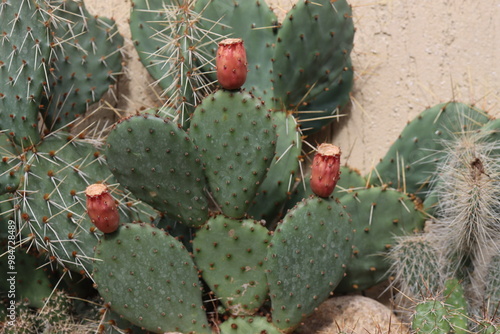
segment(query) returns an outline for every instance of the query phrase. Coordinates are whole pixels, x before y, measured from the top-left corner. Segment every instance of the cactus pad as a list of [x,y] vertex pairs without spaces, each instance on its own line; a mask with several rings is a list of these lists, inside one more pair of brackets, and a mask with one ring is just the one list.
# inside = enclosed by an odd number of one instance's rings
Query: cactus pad
[[2,36],[2,46],[0,50],[0,130],[6,130],[8,135],[18,144],[23,147],[27,147],[39,142],[40,138],[38,127],[38,110],[43,86],[42,83],[47,81],[45,70],[47,58],[49,54],[48,37],[46,23],[47,19],[39,5],[35,1],[27,0],[8,0],[0,2],[0,32]]
[[199,147],[203,161],[206,165],[206,175],[214,198],[224,213],[229,216],[236,218],[242,217],[256,195],[259,186],[263,180],[275,154],[276,138],[275,128],[270,115],[261,106],[260,102],[247,93],[241,92],[230,92],[221,90],[204,99],[202,103],[197,107],[191,121],[190,134],[195,144]]
[[267,293],[267,280],[264,265],[265,258],[267,254],[267,247],[270,237],[267,229],[255,221],[251,220],[238,221],[226,218],[222,215],[210,219],[204,227],[196,233],[193,243],[195,262],[202,272],[202,277],[220,299],[222,303],[232,315],[247,314],[254,314],[265,301]]
[[150,331],[160,333],[168,332],[199,333],[210,333],[204,310],[202,306],[201,289],[196,268],[189,254],[181,243],[161,230],[145,224],[128,224],[120,227],[116,233],[105,235],[96,247],[94,269],[93,276],[99,292],[107,302],[111,303],[112,309],[133,323]]
[[160,211],[191,226],[201,226],[208,217],[208,204],[204,194],[206,186],[199,154],[194,145],[185,132],[174,123],[152,115],[142,115],[129,117],[117,124],[108,137],[106,154],[108,163],[113,173],[121,184],[131,191],[135,196]]
[[303,201],[287,213],[282,223],[277,226],[269,248],[267,265],[271,299],[273,323],[283,331],[290,331],[294,328],[322,302],[330,295],[344,275],[346,261],[349,257],[351,246],[352,229],[348,215],[337,201],[312,197]]
[[432,175],[436,170],[436,163],[443,156],[443,142],[463,133],[475,131],[488,122],[489,118],[485,112],[471,106],[460,103],[451,102],[437,105],[424,111],[413,120],[404,128],[399,137],[393,144],[385,156],[375,167],[375,171],[371,173],[370,183],[376,185],[386,184],[390,186],[424,198],[429,188],[429,181]]
[[193,11],[194,0],[166,0],[162,1],[134,0],[130,18],[130,27],[135,47],[143,64],[160,87],[164,90],[163,95],[167,97],[167,104],[175,109],[176,120],[183,125],[202,98],[210,92],[210,82],[203,74],[201,68],[213,61],[214,55],[208,54],[203,46],[207,39],[211,41],[221,37],[211,32],[211,26],[215,24],[208,21],[208,29],[203,28],[199,21],[204,19],[197,13]]
[[[195,11],[201,13],[204,20],[200,22],[204,26],[210,26],[212,33],[233,38],[242,38],[247,51],[248,71],[246,82],[243,87],[268,104],[272,101],[272,70],[273,64],[272,60],[274,51],[273,46],[276,40],[277,17],[264,1],[246,0],[241,1],[225,0],[212,1],[208,0],[196,0]],[[214,59],[217,49],[217,43],[205,37],[206,53]]]
[[378,283],[387,278],[390,264],[385,257],[389,249],[394,246],[396,236],[407,235],[423,229],[425,216],[411,199],[405,194],[396,190],[376,187],[356,191],[340,198],[341,203],[345,206],[345,210],[350,213],[353,223],[353,228],[355,232],[353,236],[353,252],[347,266],[346,275],[336,291],[343,292],[364,290]]
[[4,133],[0,133],[0,195],[15,191],[19,185],[22,172],[22,160],[25,156],[21,154],[19,147],[13,143],[9,137]]
[[[274,87],[275,96],[280,99],[279,104],[283,106],[288,110],[297,110],[302,103],[315,99],[319,95],[332,90],[336,91],[338,86],[346,84],[349,88],[347,92],[347,97],[350,90],[349,80],[344,80],[343,76],[349,73],[352,78],[352,72],[345,71],[345,67],[349,68],[354,30],[351,9],[347,1],[337,1],[322,0],[318,1],[300,1],[289,11],[278,33],[273,65]],[[337,106],[333,106],[330,111],[335,110]]]
[[51,260],[57,261],[60,265],[79,271],[83,269],[87,272],[91,271],[91,257],[93,253],[93,246],[98,242],[93,226],[86,214],[84,189],[91,183],[106,180],[111,176],[104,164],[103,156],[93,146],[61,133],[57,136],[46,137],[44,141],[32,151],[28,152],[24,169],[23,182],[18,190],[20,207],[18,213],[22,234],[27,237],[33,237],[39,251],[47,253]]
[[302,143],[301,135],[294,117],[281,112],[275,112],[272,114],[273,120],[276,125],[277,138],[276,153],[265,179],[260,186],[258,190],[258,194],[254,200],[252,205],[249,209],[249,215],[254,217],[254,219],[265,219],[268,221],[274,217],[279,215],[284,203],[291,193],[296,181],[300,174],[299,167],[299,156],[301,155]]
[[83,115],[90,104],[98,102],[102,95],[116,82],[122,66],[121,48],[125,42],[119,33],[114,21],[110,19],[91,15],[86,9],[83,1],[50,0],[48,9],[52,17],[51,35],[52,39],[52,49],[50,61],[49,80],[50,92],[43,101],[44,107],[42,111],[46,125],[53,130],[63,127],[73,122],[78,116]]
[[100,182],[109,182],[112,186],[112,194],[119,202],[122,222],[129,220],[138,211],[133,199],[125,192],[114,185],[114,180],[106,165],[102,153],[89,143],[60,132],[45,138],[43,142],[27,153],[26,161],[23,172],[23,182],[17,191],[17,218],[19,222],[22,235],[33,239],[39,251],[46,254],[50,260],[65,268],[91,273],[93,248],[97,242],[98,234],[86,213],[86,200],[84,191],[89,184]]

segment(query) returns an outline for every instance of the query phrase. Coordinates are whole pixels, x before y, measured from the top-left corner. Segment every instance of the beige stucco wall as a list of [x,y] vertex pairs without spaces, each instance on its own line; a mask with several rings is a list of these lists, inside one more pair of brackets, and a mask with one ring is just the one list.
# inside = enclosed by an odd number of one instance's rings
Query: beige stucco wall
[[[351,0],[356,27],[355,44],[352,56],[356,74],[355,88],[352,97],[353,102],[350,114],[334,126],[334,142],[342,147],[349,164],[365,172],[383,155],[407,122],[427,107],[453,99],[474,104],[496,116],[500,116],[500,0],[429,0],[417,1],[395,0]],[[151,80],[138,60],[138,56],[128,40],[127,51],[129,55],[127,71],[133,78],[130,84],[122,83],[121,98],[117,108],[131,112],[142,106],[151,106],[155,104],[154,91],[149,85]],[[112,17],[117,21],[121,33],[126,37],[130,37],[127,20],[129,14],[130,0],[84,0],[92,13]],[[274,4],[279,16],[295,1],[289,0],[274,0],[268,2]]]

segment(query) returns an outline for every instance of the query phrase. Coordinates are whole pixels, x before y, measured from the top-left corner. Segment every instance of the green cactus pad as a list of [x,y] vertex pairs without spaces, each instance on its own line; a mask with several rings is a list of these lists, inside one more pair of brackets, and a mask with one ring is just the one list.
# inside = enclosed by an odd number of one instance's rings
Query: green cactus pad
[[155,116],[147,115],[129,117],[118,123],[108,136],[106,154],[109,167],[120,183],[128,189],[138,198],[162,212],[191,226],[201,226],[208,218],[208,205],[205,195],[206,185],[199,154],[195,146],[183,130],[173,123]]
[[374,185],[386,184],[390,186],[419,196],[424,199],[429,187],[429,181],[436,168],[436,163],[442,156],[443,142],[465,132],[475,131],[488,122],[489,118],[484,111],[471,106],[455,102],[451,102],[437,105],[424,111],[413,120],[404,128],[399,137],[393,144],[385,156],[375,167],[370,176],[370,183]]
[[[6,253],[8,250],[7,245],[0,248],[1,253],[4,254],[0,259],[0,290],[6,293],[11,290],[10,282],[8,279],[14,278],[15,284],[16,300],[27,302],[32,307],[41,308],[44,304],[43,300],[51,295],[53,288],[53,282],[51,278],[50,268],[43,266],[44,262],[35,255],[26,253],[26,250],[22,248],[15,248],[12,254],[14,255],[14,265],[8,264],[9,257]],[[12,271],[17,273],[13,276],[9,275]],[[9,247],[14,245],[9,243]]]
[[469,318],[467,314],[468,304],[464,294],[464,289],[461,283],[455,278],[451,278],[446,281],[444,285],[445,288],[443,292],[443,296],[446,297],[444,301],[449,311],[449,318],[450,325],[452,329],[454,334],[465,334],[470,333],[468,330],[468,320]]
[[[39,252],[46,252],[50,260],[62,266],[77,271],[91,272],[93,248],[97,242],[98,234],[86,213],[86,198],[84,192],[87,186],[93,183],[106,181],[113,186],[114,180],[106,165],[102,154],[92,145],[62,133],[46,137],[43,142],[27,154],[23,177],[24,181],[18,190],[18,206],[17,216],[21,226],[22,235],[26,237],[33,237]],[[128,198],[125,202],[121,202],[120,211],[122,222],[127,221],[130,210]],[[113,196],[120,201],[122,192],[115,186],[111,187]]]
[[8,136],[4,133],[0,131],[0,195],[14,191],[18,188],[20,181],[22,170],[22,162],[23,156],[18,146],[14,144]]
[[366,188],[369,182],[362,176],[358,170],[346,165],[340,166],[340,178],[336,185],[335,190],[334,188],[333,196],[339,198],[347,194]]
[[[348,97],[352,80],[352,73],[344,68],[350,68],[350,54],[353,44],[354,29],[351,9],[349,4],[344,0],[332,2],[328,0],[318,1],[300,1],[289,11],[278,33],[273,66],[274,84],[274,92],[276,97],[281,100],[279,104],[290,110],[297,110],[300,105],[316,98],[321,94],[335,91],[344,93],[344,97],[336,97],[341,100]],[[344,91],[344,84],[348,84],[348,89]],[[333,111],[338,105],[334,105],[329,112]],[[350,79],[342,77],[348,74]],[[337,90],[337,86],[343,86]]]
[[193,243],[195,262],[201,271],[204,279],[229,312],[233,315],[248,314],[254,314],[265,301],[268,289],[264,263],[267,252],[267,245],[271,238],[267,229],[254,220],[239,221],[226,218],[221,215],[209,220],[205,226],[196,233]]
[[302,132],[307,135],[318,131],[327,125],[345,115],[346,108],[351,100],[350,95],[354,82],[354,71],[350,57],[346,63],[339,78],[332,83],[331,87],[315,97],[305,99],[305,102],[299,105],[297,110],[294,111],[294,116],[298,119]]
[[49,129],[54,130],[65,126],[74,121],[78,116],[83,115],[89,105],[98,101],[111,85],[115,84],[122,68],[122,61],[121,48],[125,42],[119,33],[114,21],[110,19],[91,15],[86,9],[83,1],[51,0],[48,5],[52,17],[51,26],[52,48],[50,62],[49,80],[50,92],[43,102],[42,114]]
[[[196,0],[195,11],[201,13],[203,18],[200,22],[203,26],[210,27],[212,33],[227,37],[243,39],[247,53],[248,71],[246,82],[243,87],[270,105],[273,96],[272,89],[272,72],[273,64],[272,60],[274,52],[273,46],[276,42],[277,18],[265,1],[249,0],[236,1],[232,0]],[[205,38],[206,53],[215,59],[217,48],[217,41]]]
[[220,326],[220,334],[282,334],[280,330],[276,328],[268,318],[255,316],[256,317],[243,317],[231,318],[224,322]]
[[190,255],[181,243],[161,230],[145,224],[127,224],[120,227],[115,233],[106,235],[96,247],[93,277],[99,292],[106,302],[110,302],[112,309],[133,323],[153,332],[211,333],[203,307],[201,286],[198,279],[198,274]]
[[37,2],[29,0],[9,0],[0,2],[0,30],[3,34],[0,52],[0,130],[6,130],[7,134],[18,144],[24,148],[40,142],[40,137],[38,126],[38,111],[43,85],[47,78],[45,73],[46,63],[49,53],[47,29],[45,23],[47,19]]
[[451,329],[448,319],[448,311],[446,306],[443,302],[436,300],[426,300],[416,305],[415,312],[412,322],[412,328],[414,333],[427,334],[438,334],[449,333]]
[[277,226],[269,248],[267,265],[271,299],[273,323],[283,331],[290,331],[295,327],[330,295],[344,275],[346,261],[348,261],[351,250],[352,227],[348,215],[340,203],[332,199],[328,200],[312,197],[301,202],[292,210],[288,212],[282,223]]
[[163,95],[168,98],[168,104],[175,108],[179,118],[175,120],[183,125],[203,96],[210,92],[210,85],[200,68],[213,60],[214,56],[207,54],[204,47],[205,39],[216,39],[220,37],[211,32],[213,22],[208,23],[208,29],[203,28],[198,22],[202,19],[199,14],[193,11],[193,0],[166,0],[162,1],[134,0],[130,18],[130,28],[135,47],[143,64],[162,89],[164,89]]
[[354,231],[352,256],[348,262],[346,276],[337,288],[337,292],[348,292],[364,290],[388,278],[388,271],[390,267],[390,263],[386,258],[387,251],[394,246],[396,237],[409,234],[423,229],[425,216],[407,195],[396,190],[379,187],[375,187],[356,191],[340,198],[341,203],[345,206],[345,210],[351,215]]
[[263,180],[273,160],[277,138],[271,115],[261,107],[260,102],[249,94],[244,92],[232,92],[220,90],[206,98],[196,109],[191,121],[190,134],[195,144],[199,147],[203,161],[206,165],[206,175],[214,198],[224,213],[229,216],[236,218],[242,217],[256,195],[259,186]]
[[[500,141],[500,119],[493,119],[488,122],[482,127],[481,126],[480,130],[484,135],[484,140],[488,142],[497,143]],[[493,154],[498,155],[500,154],[500,147],[496,146],[495,147],[495,148],[492,152]]]
[[9,230],[8,222],[14,220],[14,206],[15,198],[13,194],[4,194],[0,196],[0,239],[7,239],[10,233]]
[[302,143],[301,134],[297,128],[297,124],[293,116],[280,112],[272,112],[273,121],[276,125],[277,138],[276,153],[265,179],[258,189],[258,193],[251,206],[248,213],[256,219],[261,219],[270,220],[279,215],[284,203],[291,193],[296,182],[296,178],[300,177],[299,162],[299,156],[301,155]]

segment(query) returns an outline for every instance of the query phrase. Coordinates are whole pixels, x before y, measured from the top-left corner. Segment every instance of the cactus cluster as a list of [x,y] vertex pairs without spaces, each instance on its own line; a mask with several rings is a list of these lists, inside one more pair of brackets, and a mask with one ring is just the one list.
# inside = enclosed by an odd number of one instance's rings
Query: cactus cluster
[[[405,164],[399,162],[400,169],[406,173],[407,188],[418,190],[429,218],[426,232],[416,236],[409,236],[398,239],[397,246],[390,251],[391,271],[404,298],[413,301],[436,299],[438,304],[446,303],[442,296],[446,296],[446,281],[457,278],[464,289],[466,305],[461,312],[470,320],[462,326],[462,332],[477,330],[486,319],[498,323],[497,311],[499,304],[497,288],[498,255],[500,247],[498,234],[500,223],[498,214],[500,189],[498,179],[500,168],[498,139],[500,122],[475,107],[459,103],[449,103],[428,109],[406,127],[386,158],[379,165],[378,175],[392,175],[387,169],[394,169],[397,162],[389,162],[391,154],[407,160]],[[419,124],[433,118],[432,125],[425,125],[427,133],[432,133],[440,138],[423,143],[418,139],[411,140],[411,133],[418,129],[419,134],[423,130]],[[420,147],[416,159],[406,155],[400,149],[408,145]],[[421,312],[417,305],[415,317],[420,318]]]
[[252,50],[247,54],[248,72],[243,88],[260,100],[268,110],[293,113],[296,117],[304,132],[316,132],[339,116],[350,99],[349,95],[353,82],[353,71],[350,56],[353,45],[354,28],[351,9],[347,1],[298,1],[281,23],[264,0],[254,1],[212,0],[185,0],[153,1],[137,0],[133,2],[130,24],[133,38],[141,60],[168,97],[166,105],[172,108],[170,115],[181,124],[189,123],[190,114],[203,97],[214,90],[216,57],[219,42],[226,38],[242,39],[247,50]]
[[[343,276],[351,245],[350,216],[334,198],[307,198],[285,215],[285,204],[299,177],[302,132],[293,114],[340,85],[344,88],[334,103],[320,110],[328,115],[316,125],[318,130],[347,103],[353,79],[349,56],[354,32],[350,7],[344,0],[333,4],[328,1],[298,3],[282,26],[264,1],[220,4],[200,1],[133,2],[130,23],[135,45],[146,67],[164,90],[165,106],[160,113],[146,112],[119,120],[103,144],[100,138],[85,137],[90,129],[76,126],[91,103],[97,102],[121,72],[121,46],[125,43],[111,20],[89,15],[82,1],[42,0],[5,1],[1,4],[0,23],[8,47],[0,54],[0,75],[5,85],[1,92],[0,119],[2,166],[0,177],[3,228],[13,220],[16,230],[16,251],[28,276],[38,277],[37,283],[15,278],[30,306],[40,308],[36,314],[26,312],[26,324],[18,324],[17,329],[74,331],[73,310],[53,311],[65,303],[57,297],[62,289],[84,298],[90,283],[118,315],[149,331],[210,332],[215,325],[223,332],[246,327],[278,332],[291,331],[330,294]],[[250,52],[247,88],[230,91],[213,86],[217,42],[234,34],[241,18],[249,22],[257,19],[259,27],[249,24],[238,32],[249,49],[266,49],[266,53]],[[290,58],[298,38],[315,50],[312,57]],[[310,73],[314,63],[330,59],[336,53],[335,71],[321,67]],[[284,74],[289,68],[301,66],[292,86]],[[220,325],[218,317],[246,316]],[[222,8],[228,11],[223,20],[212,20]],[[294,18],[316,23],[310,27],[292,22]],[[292,248],[298,264],[283,257]],[[271,318],[261,312],[275,310],[277,314]],[[1,231],[6,241],[10,231]],[[213,307],[206,304],[216,296]],[[71,324],[68,328],[59,327],[60,323]],[[44,316],[48,322],[36,322]]]
[[[119,182],[138,197],[162,213],[166,218],[195,229],[192,238],[192,257],[183,243],[156,227],[125,224],[116,232],[100,240],[96,250],[93,279],[100,294],[125,318],[151,331],[210,332],[209,320],[203,300],[203,284],[199,282],[199,275],[217,298],[223,313],[253,319],[271,304],[272,322],[275,329],[290,332],[334,290],[343,276],[350,253],[352,229],[349,216],[340,203],[332,198],[309,197],[289,211],[275,228],[270,229],[248,215],[248,209],[257,202],[256,196],[268,172],[276,168],[280,156],[276,156],[278,120],[269,111],[264,109],[260,100],[245,92],[221,89],[204,98],[192,114],[189,128],[184,130],[174,121],[154,115],[140,114],[125,118],[115,125],[106,141],[107,162]],[[153,265],[159,261],[151,257],[151,251],[160,258],[177,260],[167,265],[182,268],[166,270]],[[148,286],[151,296],[143,295],[142,288],[133,288],[138,279]],[[139,244],[157,245],[152,248],[127,246],[123,252],[116,245]],[[153,313],[148,311],[149,305],[165,305]],[[164,283],[172,284],[172,291],[166,291]],[[130,277],[130,284],[125,284],[124,277]],[[126,255],[136,259],[122,259]],[[290,251],[297,255],[289,258]],[[294,127],[288,131],[299,131]]]
[[[0,138],[1,142],[0,197],[2,232],[2,279],[7,272],[7,254],[15,253],[18,274],[14,282],[19,292],[15,297],[28,300],[31,307],[43,307],[42,300],[51,296],[52,289],[66,279],[78,281],[82,276],[89,276],[92,270],[93,248],[97,243],[100,234],[87,217],[83,188],[95,182],[107,182],[119,200],[120,212],[124,219],[130,221],[154,214],[152,208],[142,206],[116,183],[106,165],[97,140],[86,136],[87,129],[70,132],[81,119],[90,104],[97,102],[116,80],[122,66],[121,48],[123,40],[112,20],[90,15],[81,1],[22,0],[18,1],[3,1],[0,5],[0,27],[3,45],[0,55]],[[5,288],[6,280],[2,280],[2,292],[10,290]]]
[[[110,19],[91,16],[80,0],[4,0],[0,5],[0,25],[6,46],[0,52],[0,169],[0,230],[2,254],[8,254],[13,225],[17,258],[18,316],[10,331],[104,332],[257,333],[291,333],[330,295],[363,291],[393,276],[401,292],[422,303],[414,307],[412,325],[415,332],[492,333],[498,325],[499,281],[498,226],[498,122],[476,108],[454,102],[431,107],[409,124],[372,173],[364,176],[340,162],[340,148],[322,144],[317,148],[310,174],[303,167],[307,135],[329,124],[347,104],[354,77],[350,58],[354,29],[350,5],[344,0],[298,1],[280,23],[265,1],[203,0],[133,0],[129,29],[142,62],[163,91],[165,105],[157,110],[149,109],[123,117],[111,127],[105,138],[86,135],[95,124],[82,130],[77,124],[91,103],[97,102],[122,71],[121,47],[125,42]],[[1,292],[8,291],[10,282],[2,277]],[[6,256],[0,258],[2,274],[7,272]],[[424,222],[431,217],[430,231],[423,233]]]

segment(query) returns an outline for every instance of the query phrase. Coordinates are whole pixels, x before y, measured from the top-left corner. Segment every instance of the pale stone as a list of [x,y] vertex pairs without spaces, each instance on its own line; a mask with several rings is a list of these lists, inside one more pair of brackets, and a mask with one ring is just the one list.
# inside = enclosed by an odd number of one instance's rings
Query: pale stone
[[318,307],[317,311],[304,321],[304,323],[294,332],[297,334],[336,334],[340,333],[353,334],[398,334],[409,333],[408,329],[388,307],[373,299],[362,296],[357,295],[353,296],[343,296],[331,298]]

